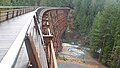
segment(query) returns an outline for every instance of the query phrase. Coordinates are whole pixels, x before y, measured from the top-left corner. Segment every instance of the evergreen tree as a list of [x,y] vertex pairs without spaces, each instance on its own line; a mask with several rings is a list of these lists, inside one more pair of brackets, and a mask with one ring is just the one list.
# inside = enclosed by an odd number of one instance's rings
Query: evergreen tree
[[[101,62],[106,65],[110,67],[111,68],[116,68],[120,66],[119,64],[120,62],[120,58],[119,60],[120,56],[119,57],[120,53],[120,40],[119,42],[120,38],[119,36],[120,32],[120,7],[119,7],[120,5],[118,4],[114,4],[110,6],[107,7],[107,9],[106,7],[104,11],[98,13],[96,17],[93,25],[92,28],[90,35],[90,46],[92,50],[91,50],[93,54],[100,50],[101,50],[98,57],[99,57],[100,62]],[[99,28],[98,26],[99,24]],[[95,31],[96,30],[98,31]]]

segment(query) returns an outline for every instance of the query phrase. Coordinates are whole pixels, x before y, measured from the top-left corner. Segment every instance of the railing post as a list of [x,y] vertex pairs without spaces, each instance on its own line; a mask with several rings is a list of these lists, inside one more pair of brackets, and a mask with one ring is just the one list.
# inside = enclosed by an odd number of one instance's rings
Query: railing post
[[24,15],[26,12],[26,8],[24,8]]
[[12,13],[12,18],[14,18],[14,9]]
[[17,9],[16,16],[18,16],[18,11]]
[[24,7],[23,9],[23,15],[25,12]]
[[20,10],[20,16],[22,13],[22,7]]
[[0,23],[1,21],[1,10],[0,12]]
[[19,15],[21,15],[21,9],[18,11],[20,11]]
[[9,16],[8,18],[9,14],[9,12],[8,10],[6,17],[7,15],[6,20],[8,20]]
[[23,7],[22,9],[22,15],[23,13]]

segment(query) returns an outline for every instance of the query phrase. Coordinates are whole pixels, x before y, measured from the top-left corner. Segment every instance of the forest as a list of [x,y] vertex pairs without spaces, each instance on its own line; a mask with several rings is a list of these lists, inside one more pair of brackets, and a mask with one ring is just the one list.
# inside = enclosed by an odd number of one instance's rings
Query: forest
[[109,67],[110,68],[119,68],[120,66],[120,0],[0,0],[0,6],[44,6],[61,7],[68,7],[75,11],[73,12],[74,20],[74,27],[75,27],[74,31],[75,35],[78,35],[80,37],[88,39],[86,40],[85,40],[83,45],[90,48],[90,52],[94,58],[98,59],[101,63]]

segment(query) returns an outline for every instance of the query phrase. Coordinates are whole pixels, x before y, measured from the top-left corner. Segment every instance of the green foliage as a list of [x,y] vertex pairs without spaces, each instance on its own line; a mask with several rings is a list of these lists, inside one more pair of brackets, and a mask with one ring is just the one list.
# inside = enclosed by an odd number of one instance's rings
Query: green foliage
[[0,0],[0,6],[11,6],[9,5],[14,6],[33,6],[40,5],[40,1],[42,0]]
[[[120,66],[118,61],[120,61],[119,57],[120,43],[120,21],[119,23],[120,19],[120,12],[119,7],[120,5],[117,4],[115,0],[111,1],[107,0],[72,0],[74,1],[70,3],[70,1],[64,0],[46,0],[42,0],[46,2],[45,3],[44,5],[49,6],[65,6],[74,7],[74,13],[75,21],[74,26],[75,24],[75,29],[76,33],[82,36],[87,36],[89,35],[90,44],[91,52],[95,55],[100,50],[101,50],[99,54],[98,55],[99,61],[104,64],[110,67],[111,68],[119,67]],[[114,5],[111,5],[112,4]],[[116,4],[118,5],[115,5]]]
[[[0,6],[6,6],[10,5],[17,6],[31,6],[40,5],[44,6],[59,7],[69,7],[73,9],[74,9],[74,13],[75,21],[74,25],[75,27],[75,33],[76,33],[80,36],[84,37],[89,36],[89,46],[91,49],[91,53],[97,57],[101,63],[105,64],[106,65],[110,68],[119,68],[120,66],[120,0],[0,0]],[[99,54],[98,51],[100,50],[101,50]]]
[[73,0],[41,0],[41,4],[45,6],[58,7],[68,7],[73,8],[74,7],[73,2]]
[[[100,27],[101,23],[99,23],[102,18],[103,18],[100,12],[99,12],[96,17],[92,27],[92,29],[90,33],[90,43],[91,47],[90,45],[92,53],[97,51],[99,47],[100,41]],[[94,42],[94,43],[93,44],[93,42]]]
[[4,6],[4,5],[8,6],[11,5],[11,0],[0,0],[0,6]]
[[87,36],[89,33],[91,29],[94,19],[94,18],[98,12],[99,10],[100,12],[103,7],[104,1],[105,0],[76,0],[75,2],[74,0],[75,8],[75,14],[74,12],[75,20],[75,31],[81,35],[83,36]]
[[99,55],[100,62],[101,62],[106,65],[110,67],[111,68],[116,68],[120,67],[120,6],[119,8],[120,4],[119,2],[115,4],[113,4],[107,7],[102,11],[98,13],[94,20],[94,21],[91,32],[90,33],[90,46],[92,50],[90,51],[93,53],[97,52],[99,47],[100,50],[101,48],[101,53]]

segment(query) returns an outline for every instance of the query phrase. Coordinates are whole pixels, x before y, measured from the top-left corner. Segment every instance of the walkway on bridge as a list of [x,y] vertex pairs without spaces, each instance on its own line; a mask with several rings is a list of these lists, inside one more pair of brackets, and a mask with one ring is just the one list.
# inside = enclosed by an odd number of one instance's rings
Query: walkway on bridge
[[[31,10],[32,12],[29,12],[30,10],[30,9],[25,8],[25,10],[20,10],[7,12],[6,16],[0,18],[0,54],[0,67],[11,68],[26,68],[27,66],[31,66],[39,68],[57,68],[55,53],[59,52],[58,51],[57,48],[58,48],[58,44],[60,44],[62,43],[57,41],[60,41],[60,38],[66,27],[66,25],[64,25],[66,22],[66,14],[68,10],[67,8],[67,11],[65,10],[66,8],[49,8],[43,9],[45,8],[39,8],[34,11],[32,11],[34,9],[31,9]],[[61,28],[55,28],[56,26]],[[48,34],[46,34],[46,30],[47,32],[48,30]],[[33,51],[31,53],[31,47]],[[3,22],[1,22],[2,18],[3,20]],[[52,18],[53,16],[53,20]],[[57,46],[56,45],[57,42]],[[54,49],[55,47],[55,51]],[[31,57],[32,55],[32,59]],[[21,15],[22,14],[24,15]],[[47,30],[46,29],[47,27]],[[26,10],[27,9],[27,11]]]
[[[9,49],[10,49],[11,45],[16,45],[16,47],[20,47],[19,48],[21,47],[17,46],[17,44],[19,44],[20,38],[17,37],[20,36],[21,32],[23,32],[23,30],[25,30],[27,24],[28,26],[30,22],[33,22],[33,16],[35,15],[35,11],[33,11],[25,14],[11,19],[0,23],[0,62],[6,54]],[[28,58],[26,57],[22,58],[25,60],[21,61],[19,61],[23,59],[18,60],[19,64],[17,65],[20,65],[16,67],[19,68],[17,67],[21,68],[25,68],[22,66],[22,64],[25,65],[25,63],[24,64],[20,62],[24,62],[22,61],[26,62],[27,63],[26,61],[28,61]],[[10,52],[9,57],[13,57],[13,56],[15,53],[11,53]],[[11,60],[7,60],[7,62],[11,61],[12,60],[14,59],[11,59]],[[23,54],[20,55],[23,55],[25,51],[24,50]],[[14,51],[16,50],[11,50]],[[17,50],[16,52],[17,55]],[[18,43],[16,43],[17,41]],[[19,40],[16,40],[17,39]]]
[[21,30],[23,30],[26,24],[27,23],[31,21],[32,23],[33,18],[32,20],[34,13],[35,15],[34,11],[29,13],[28,13],[14,18],[4,22],[0,23],[0,60],[1,60],[11,46],[14,42],[19,34],[20,34]]

